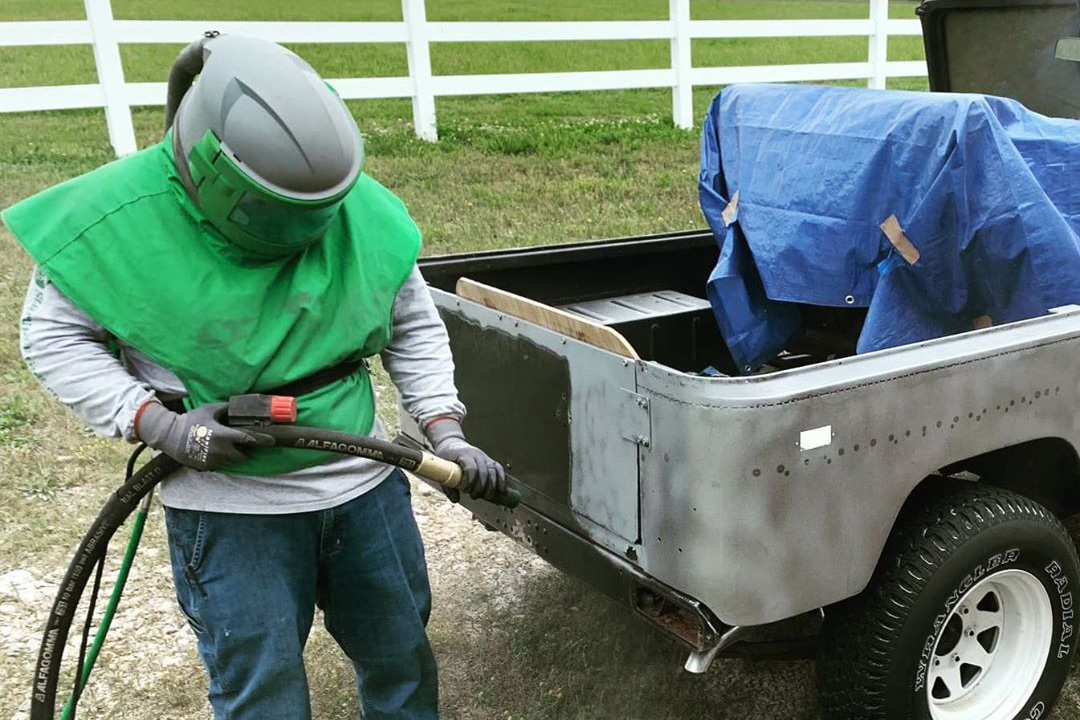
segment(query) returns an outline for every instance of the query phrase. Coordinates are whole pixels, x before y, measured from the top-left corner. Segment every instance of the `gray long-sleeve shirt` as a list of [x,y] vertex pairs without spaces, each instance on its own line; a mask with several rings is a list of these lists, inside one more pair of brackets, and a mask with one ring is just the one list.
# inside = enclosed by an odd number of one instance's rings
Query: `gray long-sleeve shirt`
[[[24,305],[21,327],[22,356],[43,386],[99,434],[134,441],[134,419],[137,409],[150,398],[171,399],[187,394],[179,378],[135,348],[119,343],[122,361],[110,351],[110,333],[65,296],[39,270],[34,272]],[[162,503],[175,508],[220,512],[278,514],[321,510],[344,503],[374,488],[392,469],[362,458],[342,457],[331,462],[272,477],[252,477],[182,468],[161,485]],[[398,293],[393,308],[393,338],[380,357],[399,392],[406,411],[420,421],[442,415],[463,416],[465,411],[452,380],[454,370],[447,334],[419,270],[415,268]],[[385,438],[384,426],[377,419],[371,435]]]

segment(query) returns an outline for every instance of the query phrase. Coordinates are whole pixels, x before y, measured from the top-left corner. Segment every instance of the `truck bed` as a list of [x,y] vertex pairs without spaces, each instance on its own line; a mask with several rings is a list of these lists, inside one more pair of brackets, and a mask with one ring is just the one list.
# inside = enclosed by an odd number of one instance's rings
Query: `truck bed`
[[[1001,448],[1044,442],[1075,468],[1080,436],[1075,358],[1080,350],[1080,307],[1062,308],[1039,318],[863,355],[852,354],[862,318],[857,310],[805,307],[808,330],[766,374],[739,378],[726,373],[724,345],[700,300],[718,249],[710,232],[683,233],[424,259],[420,265],[450,332],[469,438],[504,464],[524,503],[513,511],[470,499],[463,502],[484,523],[511,536],[562,569],[578,575],[700,651],[710,649],[731,628],[771,623],[835,603],[859,592],[869,580],[894,520],[913,487],[934,473],[983,468]],[[463,277],[621,331],[637,358],[454,293]],[[406,436],[421,438],[414,424],[402,418]],[[686,311],[670,307],[674,297]]]
[[[688,373],[712,372],[736,374],[705,295],[706,279],[718,256],[717,242],[710,230],[695,231],[491,253],[466,254],[428,259],[421,263],[426,280],[434,287],[452,293],[462,276],[596,321],[621,333],[642,358]],[[766,373],[852,355],[867,311],[863,308],[833,308],[799,304],[805,330],[785,351],[760,372]]]

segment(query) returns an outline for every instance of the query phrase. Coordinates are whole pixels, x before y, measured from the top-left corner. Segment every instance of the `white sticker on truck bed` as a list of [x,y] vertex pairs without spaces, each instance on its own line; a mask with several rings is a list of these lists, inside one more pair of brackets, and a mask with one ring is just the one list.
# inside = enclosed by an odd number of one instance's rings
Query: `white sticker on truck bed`
[[800,432],[799,445],[801,450],[806,451],[830,445],[832,437],[832,429],[831,425],[824,426]]

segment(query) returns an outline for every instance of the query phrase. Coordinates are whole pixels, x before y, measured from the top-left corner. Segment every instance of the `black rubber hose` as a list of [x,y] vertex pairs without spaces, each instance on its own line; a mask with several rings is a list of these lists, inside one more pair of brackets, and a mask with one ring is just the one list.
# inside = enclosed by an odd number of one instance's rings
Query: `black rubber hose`
[[47,621],[35,671],[30,716],[31,720],[52,720],[55,712],[55,698],[65,644],[81,597],[95,566],[104,557],[110,539],[149,491],[179,467],[179,463],[165,455],[159,455],[142,467],[110,497],[80,543],[61,584]]
[[[273,437],[278,447],[282,446],[332,452],[366,458],[414,472],[420,468],[424,455],[422,451],[395,443],[346,433],[301,426],[280,424],[257,428],[258,432]],[[511,508],[520,504],[521,496],[517,490],[509,487],[505,493],[495,495],[489,502]]]
[[252,431],[274,438],[277,447],[289,447],[331,452],[360,457],[399,467],[408,471],[414,471],[419,467],[423,454],[417,450],[379,439],[341,432],[287,424],[277,424],[253,428]]
[[[61,662],[67,638],[80,600],[94,568],[105,556],[109,541],[131,513],[135,511],[143,497],[181,465],[163,453],[149,461],[112,494],[81,541],[64,577],[48,618],[35,670],[30,720],[54,720],[55,702]],[[420,450],[373,438],[334,431],[291,425],[270,425],[256,430],[274,438],[278,446],[333,452],[365,458],[413,471],[419,468],[424,456]],[[491,501],[513,507],[520,502],[520,494],[512,489]]]

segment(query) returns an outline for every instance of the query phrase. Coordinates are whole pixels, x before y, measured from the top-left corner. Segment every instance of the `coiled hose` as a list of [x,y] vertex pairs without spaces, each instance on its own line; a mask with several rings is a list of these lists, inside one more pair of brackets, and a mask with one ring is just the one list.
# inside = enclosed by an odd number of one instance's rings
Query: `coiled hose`
[[[89,628],[94,599],[109,542],[117,530],[159,483],[181,466],[175,460],[163,454],[155,457],[137,470],[133,472],[134,456],[129,465],[128,479],[109,498],[80,543],[64,577],[48,618],[35,669],[30,716],[31,720],[53,720],[55,713],[56,697],[65,645],[81,598],[92,576],[97,576],[86,627]],[[272,425],[258,428],[258,432],[274,438],[277,445],[321,451],[329,451],[370,459],[406,470],[450,488],[458,487],[461,478],[458,466],[419,450],[383,440],[340,432],[292,425]],[[104,640],[117,605],[141,534],[146,509],[137,518],[125,556],[125,561],[117,578],[108,607],[97,632],[93,646],[84,658],[85,637],[73,691],[61,715],[63,720],[74,717],[78,701]],[[509,507],[515,507],[522,497],[515,489],[505,492],[490,501]]]

